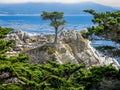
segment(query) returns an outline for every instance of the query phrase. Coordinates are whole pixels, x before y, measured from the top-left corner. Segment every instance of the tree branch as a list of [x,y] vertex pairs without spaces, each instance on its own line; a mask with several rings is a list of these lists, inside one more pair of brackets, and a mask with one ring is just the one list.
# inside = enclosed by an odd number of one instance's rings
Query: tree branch
[[63,27],[58,31],[56,32],[59,33],[65,28]]

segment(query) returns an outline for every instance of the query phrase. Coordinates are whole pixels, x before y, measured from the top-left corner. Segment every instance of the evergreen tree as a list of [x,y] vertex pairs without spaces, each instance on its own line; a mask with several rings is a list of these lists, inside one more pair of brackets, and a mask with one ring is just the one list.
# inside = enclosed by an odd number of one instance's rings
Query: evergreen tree
[[[43,12],[41,15],[43,20],[50,20],[51,21],[50,25],[54,27],[55,31],[55,36],[54,43],[58,43],[58,34],[62,31],[64,27],[62,26],[65,24],[65,20],[63,20],[63,13],[61,12]],[[60,28],[61,28],[61,29],[60,30]]]

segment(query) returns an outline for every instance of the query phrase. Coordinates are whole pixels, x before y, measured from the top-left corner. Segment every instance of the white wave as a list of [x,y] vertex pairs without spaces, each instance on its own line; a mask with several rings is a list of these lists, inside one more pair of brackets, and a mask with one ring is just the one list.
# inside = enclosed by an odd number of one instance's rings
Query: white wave
[[0,14],[0,16],[40,16],[40,14]]
[[[20,20],[19,22],[17,21],[13,21],[15,22],[11,21],[6,22],[1,20],[0,21],[0,26],[9,27],[14,28],[16,30],[21,30],[31,33],[54,33],[54,28],[50,26],[49,27],[49,23],[37,24],[32,24],[24,23],[24,20]],[[84,28],[88,27],[92,24],[66,24],[64,29],[67,30],[80,30]]]

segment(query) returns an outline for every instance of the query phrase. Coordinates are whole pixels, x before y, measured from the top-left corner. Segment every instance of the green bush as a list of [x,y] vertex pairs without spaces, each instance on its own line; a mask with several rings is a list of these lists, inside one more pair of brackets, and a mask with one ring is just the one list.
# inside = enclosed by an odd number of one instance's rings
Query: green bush
[[89,32],[84,32],[86,33],[82,33],[82,37],[84,38],[88,38],[90,34]]
[[56,52],[55,51],[58,49],[54,48],[50,48],[48,51],[48,54],[52,54]]
[[22,90],[24,89],[20,86],[15,84],[9,84],[7,85],[0,85],[0,90]]
[[20,54],[19,55],[17,58],[19,61],[20,62],[28,62],[29,59],[27,55],[22,53]]
[[12,46],[14,46],[13,41],[11,39],[10,41],[0,40],[0,53],[2,54],[11,49],[9,48]]
[[42,46],[42,48],[41,46],[39,50],[41,51],[45,51],[49,49],[49,47],[47,46]]
[[5,38],[5,34],[6,35],[11,31],[14,29],[10,28],[4,28],[0,27],[0,39]]
[[98,50],[110,50],[108,49],[112,50],[110,49],[115,49],[115,47],[109,46],[97,46],[99,47],[94,47]]

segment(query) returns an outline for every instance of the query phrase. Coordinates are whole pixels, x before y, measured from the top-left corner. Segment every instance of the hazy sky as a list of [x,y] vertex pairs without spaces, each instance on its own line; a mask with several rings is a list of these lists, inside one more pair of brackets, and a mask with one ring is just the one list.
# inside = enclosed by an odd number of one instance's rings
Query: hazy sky
[[89,1],[99,3],[104,5],[111,6],[120,7],[120,0],[0,0],[0,3],[19,3],[32,2],[54,2],[67,3],[76,3],[80,2]]

